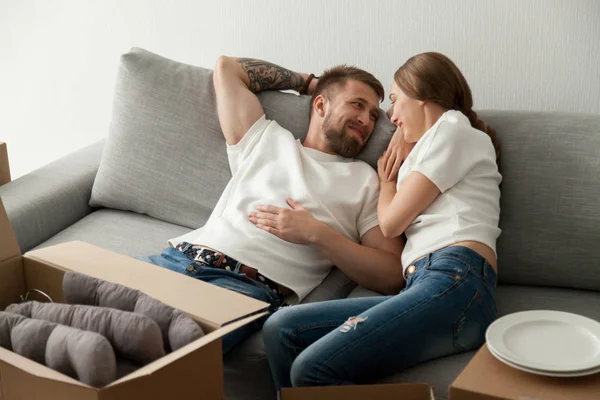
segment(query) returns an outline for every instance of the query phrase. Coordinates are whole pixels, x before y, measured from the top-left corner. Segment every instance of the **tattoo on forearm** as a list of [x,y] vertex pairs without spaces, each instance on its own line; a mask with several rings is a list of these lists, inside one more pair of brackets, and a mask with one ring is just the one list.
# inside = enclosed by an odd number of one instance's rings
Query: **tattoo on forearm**
[[299,91],[305,86],[305,79],[299,74],[274,64],[260,60],[247,58],[238,58],[237,61],[247,73],[250,82],[249,89],[253,92],[259,92],[263,90],[286,90],[291,89]]

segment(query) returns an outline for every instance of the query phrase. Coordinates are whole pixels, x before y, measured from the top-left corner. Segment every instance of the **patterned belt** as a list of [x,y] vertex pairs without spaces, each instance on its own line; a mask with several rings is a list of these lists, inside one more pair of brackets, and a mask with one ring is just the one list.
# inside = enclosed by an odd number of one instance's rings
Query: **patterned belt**
[[[255,268],[245,265],[226,255],[215,250],[186,242],[181,242],[175,248],[194,260],[196,265],[200,267],[212,267],[240,273],[251,279],[264,284],[274,291],[282,295],[278,284],[258,272]],[[193,271],[193,265],[187,268]]]

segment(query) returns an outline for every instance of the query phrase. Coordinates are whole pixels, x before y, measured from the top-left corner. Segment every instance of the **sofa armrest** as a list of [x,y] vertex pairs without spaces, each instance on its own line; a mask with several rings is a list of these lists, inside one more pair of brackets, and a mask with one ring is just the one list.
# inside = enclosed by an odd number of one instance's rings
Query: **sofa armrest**
[[93,208],[89,206],[92,187],[100,162],[104,140],[97,142],[38,169],[0,187],[0,197],[4,205],[22,252],[22,254],[37,246],[92,212]]

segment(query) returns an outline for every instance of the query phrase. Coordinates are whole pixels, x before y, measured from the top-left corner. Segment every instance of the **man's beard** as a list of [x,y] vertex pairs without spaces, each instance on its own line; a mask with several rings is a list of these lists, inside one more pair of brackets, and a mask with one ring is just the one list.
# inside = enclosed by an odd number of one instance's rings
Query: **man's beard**
[[348,123],[344,124],[341,129],[334,127],[331,118],[331,113],[325,117],[323,124],[323,129],[325,134],[325,138],[330,149],[332,151],[344,157],[353,158],[357,156],[363,147],[362,141],[359,140],[354,134],[348,133]]

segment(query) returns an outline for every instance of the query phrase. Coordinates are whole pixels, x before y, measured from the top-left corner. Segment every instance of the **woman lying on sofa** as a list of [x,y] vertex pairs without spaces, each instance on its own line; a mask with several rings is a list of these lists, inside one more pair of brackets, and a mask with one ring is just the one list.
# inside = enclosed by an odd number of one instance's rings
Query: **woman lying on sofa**
[[[279,310],[269,319],[263,329],[267,354],[277,387],[339,385],[367,382],[435,358],[478,348],[484,341],[485,331],[495,317],[496,263],[496,241],[499,235],[499,186],[501,179],[497,165],[498,152],[494,131],[479,119],[472,109],[473,102],[470,89],[463,75],[451,60],[439,53],[424,53],[412,57],[396,71],[391,90],[391,121],[399,127],[387,150],[379,161],[380,195],[378,210],[380,227],[387,238],[406,234],[407,241],[402,256],[405,285],[398,295],[346,299],[295,306]],[[414,146],[400,167],[395,182],[393,171],[403,160],[408,146]]]

